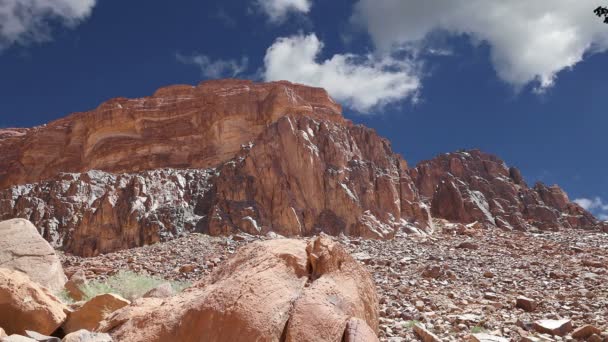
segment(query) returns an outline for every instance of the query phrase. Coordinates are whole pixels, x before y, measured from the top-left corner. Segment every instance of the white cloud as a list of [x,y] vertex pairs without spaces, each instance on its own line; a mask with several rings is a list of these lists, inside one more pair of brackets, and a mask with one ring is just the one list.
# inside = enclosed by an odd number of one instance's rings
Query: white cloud
[[178,53],[176,56],[177,60],[182,63],[194,65],[200,69],[201,75],[207,78],[211,78],[234,77],[246,71],[248,66],[248,57],[242,57],[241,61],[233,60],[211,60],[207,55],[199,55],[185,56]]
[[5,48],[15,43],[23,44],[47,41],[51,39],[51,29],[49,23],[51,21],[55,21],[67,26],[75,26],[90,15],[95,4],[96,0],[0,0],[0,49]]
[[257,0],[257,4],[265,14],[269,17],[270,21],[275,22],[281,22],[285,20],[287,16],[290,12],[297,13],[307,13],[310,11],[312,4],[312,0]]
[[600,197],[595,197],[593,198],[579,198],[574,200],[575,204],[576,203],[586,210],[590,211],[595,215],[601,220],[608,220],[608,203],[604,202]]
[[351,54],[337,54],[330,58],[322,61],[317,60],[324,44],[313,34],[309,34],[277,39],[267,51],[264,59],[265,67],[263,74],[266,81],[285,80],[325,88],[334,98],[351,108],[361,112],[367,112],[372,109],[410,97],[414,99],[420,86],[420,81],[416,74],[416,66],[409,62],[399,62],[390,57],[359,56]]
[[558,72],[572,67],[581,61],[586,53],[604,51],[608,49],[608,28],[592,14],[598,3],[594,0],[426,0],[359,0],[355,10],[354,21],[364,26],[369,32],[376,46],[381,50],[416,46],[429,39],[431,33],[442,31],[457,35],[464,34],[468,35],[474,43],[484,42],[488,44],[491,50],[491,59],[499,77],[518,88],[534,82],[536,89],[541,91],[553,85]]

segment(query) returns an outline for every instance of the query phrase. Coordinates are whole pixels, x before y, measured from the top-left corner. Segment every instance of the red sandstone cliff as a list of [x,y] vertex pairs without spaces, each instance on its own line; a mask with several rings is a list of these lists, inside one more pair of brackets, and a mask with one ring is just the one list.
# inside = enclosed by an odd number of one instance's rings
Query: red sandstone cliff
[[91,112],[77,113],[45,125],[29,129],[0,129],[0,219],[19,217],[31,220],[54,246],[85,256],[153,243],[193,231],[216,234],[230,234],[242,231],[252,234],[312,235],[320,232],[336,235],[341,233],[372,238],[390,238],[399,230],[414,232],[433,230],[430,216],[465,223],[477,222],[506,229],[530,229],[597,228],[599,224],[593,216],[569,200],[561,189],[537,184],[533,189],[527,186],[516,168],[509,168],[499,158],[477,151],[444,154],[410,169],[400,156],[392,152],[389,142],[368,128],[353,124],[341,116],[341,109],[324,90],[284,82],[262,83],[234,80],[204,82],[197,86],[176,86],[160,89],[153,96],[140,99],[112,99]]

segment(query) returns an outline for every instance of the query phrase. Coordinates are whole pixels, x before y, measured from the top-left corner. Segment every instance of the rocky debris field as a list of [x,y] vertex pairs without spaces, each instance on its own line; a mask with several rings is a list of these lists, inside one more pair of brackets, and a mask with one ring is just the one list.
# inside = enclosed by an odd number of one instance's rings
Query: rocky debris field
[[381,337],[388,341],[408,341],[414,339],[413,326],[419,322],[425,325],[426,329],[446,341],[463,341],[469,334],[484,332],[518,342],[527,336],[533,342],[535,335],[541,341],[570,341],[572,337],[555,337],[539,336],[533,324],[539,320],[569,320],[574,329],[589,324],[603,331],[603,339],[608,336],[608,234],[574,231],[535,233],[507,232],[499,230],[477,230],[460,225],[452,225],[433,237],[398,237],[391,241],[344,240],[356,258],[367,264],[375,279],[381,302]]
[[[461,341],[470,339],[477,341],[574,341],[580,335],[591,341],[608,341],[608,234],[577,231],[545,232],[511,232],[494,229],[476,229],[474,225],[444,224],[433,236],[398,235],[395,239],[384,241],[344,237],[336,238],[373,274],[380,301],[380,337],[382,341],[407,341],[418,340],[420,335],[425,335],[425,341]],[[89,258],[62,255],[67,276],[82,268],[90,279],[101,279],[120,270],[128,270],[160,276],[166,279],[194,281],[205,278],[213,268],[224,263],[239,247],[264,238],[241,235],[226,238],[194,234],[165,243]]]
[[86,258],[65,254],[60,254],[66,275],[71,276],[80,270],[84,270],[87,280],[103,280],[119,271],[130,271],[161,277],[167,280],[186,281],[197,281],[210,274],[213,269],[227,259],[230,255],[234,254],[237,248],[255,239],[249,236],[234,236],[230,238],[218,237],[212,237],[207,235],[194,233],[183,237],[162,243],[120,251],[91,258]]

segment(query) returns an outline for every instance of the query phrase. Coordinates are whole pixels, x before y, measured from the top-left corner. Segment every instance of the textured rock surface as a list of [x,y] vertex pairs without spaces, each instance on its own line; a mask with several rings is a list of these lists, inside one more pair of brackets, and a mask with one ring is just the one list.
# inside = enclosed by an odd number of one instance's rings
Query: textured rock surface
[[101,333],[96,333],[85,330],[80,330],[67,334],[62,340],[62,342],[113,342],[112,338],[107,334]]
[[[102,331],[109,331],[116,340],[143,341],[161,341],[171,339],[183,341],[304,341],[341,341],[350,318],[359,318],[375,333],[378,326],[378,302],[370,275],[337,244],[325,239],[317,239],[308,244],[301,240],[280,239],[253,243],[243,248],[207,280],[170,299],[162,300],[153,298],[140,300],[133,305],[118,311],[103,324]],[[314,329],[310,329],[311,320],[315,322]],[[143,326],[147,329],[136,329]]]
[[36,184],[16,186],[0,192],[0,219],[19,217],[29,219],[42,231],[42,235],[55,247],[62,247],[75,254],[89,256],[153,243],[191,231],[195,231],[197,226],[205,222],[206,208],[205,202],[212,186],[209,181],[213,174],[213,170],[181,170],[162,169],[134,174],[124,174],[116,175],[99,171],[91,171],[81,174],[60,174],[56,180]]
[[99,328],[99,324],[103,321],[106,316],[130,304],[129,301],[117,295],[109,293],[105,293],[94,297],[72,312],[69,315],[63,326],[64,333],[71,333],[83,329],[91,331],[95,331]]
[[217,181],[217,202],[211,214],[209,229],[212,234],[227,233],[239,229],[252,234],[264,233],[271,231],[287,236],[300,235],[306,236],[322,232],[334,235],[341,233],[372,238],[384,238],[393,236],[396,231],[407,226],[408,220],[424,228],[428,227],[429,216],[425,206],[419,202],[408,175],[405,161],[391,151],[389,142],[377,136],[372,130],[359,126],[350,126],[304,116],[285,116],[268,128],[241,157],[219,169],[222,176]]
[[340,106],[333,102],[323,89],[306,87],[283,82],[257,84],[250,81],[224,80],[204,82],[197,86],[179,85],[159,89],[153,96],[139,99],[116,98],[104,103],[93,111],[73,114],[65,118],[31,129],[4,130],[0,132],[0,188],[53,178],[62,172],[82,172],[93,169],[122,173],[167,167],[188,168],[208,168],[231,159],[240,149],[242,145],[252,140],[270,124],[286,114],[317,114],[329,119],[342,120]]
[[64,311],[68,309],[54,296],[45,288],[31,281],[26,274],[16,271],[0,268],[0,325],[9,335],[16,334],[24,335],[26,330],[33,330],[45,334],[50,335],[63,323],[66,318]]
[[287,236],[310,236],[320,232],[375,238],[391,238],[400,230],[412,233],[432,232],[431,215],[452,221],[519,230],[539,229],[546,230],[578,228],[608,230],[608,225],[601,226],[592,215],[570,201],[559,187],[539,184],[529,189],[518,170],[507,166],[499,158],[477,151],[444,154],[410,169],[400,156],[392,152],[389,142],[370,129],[352,124],[341,115],[341,109],[323,90],[282,82],[256,84],[248,81],[226,80],[205,82],[197,86],[176,86],[160,89],[153,96],[140,99],[114,99],[89,112],[77,113],[44,126],[27,129],[0,129],[0,219],[19,217],[31,220],[52,245],[78,255],[91,256],[167,240],[189,232],[229,235],[240,231],[258,235],[274,232]]
[[[137,100],[114,99],[92,112],[76,114],[42,127],[0,135],[0,149],[21,151],[16,161],[11,156],[0,162],[0,187],[7,186],[0,194],[0,214],[2,218],[22,217],[32,220],[51,244],[76,254],[89,256],[152,243],[190,231],[202,231],[217,235],[241,230],[253,234],[263,234],[272,231],[289,236],[326,232],[332,234],[344,233],[374,238],[392,237],[397,229],[429,229],[429,210],[419,200],[408,174],[406,161],[391,151],[390,144],[370,129],[354,125],[340,115],[340,109],[323,90],[284,83],[256,84],[243,81],[205,82],[197,87],[176,87],[160,90],[153,97]],[[129,172],[160,167],[183,167],[191,170],[167,169],[118,174],[89,170],[93,168],[115,172]],[[46,181],[29,184],[20,183],[51,178]]]
[[410,174],[421,196],[430,202],[433,216],[457,222],[468,223],[477,222],[506,229],[527,230],[533,228],[545,230],[556,230],[565,228],[592,229],[598,228],[599,222],[589,213],[575,203],[570,202],[565,192],[555,185],[548,187],[538,182],[533,188],[529,188],[516,168],[510,168],[501,160],[494,156],[475,150],[466,152],[447,153],[428,161],[421,162]]
[[62,267],[60,260],[51,246],[41,237],[36,228],[29,221],[22,219],[13,219],[0,222],[0,267],[22,272],[28,275],[30,279],[47,288],[53,291],[58,291],[62,289],[67,280]]

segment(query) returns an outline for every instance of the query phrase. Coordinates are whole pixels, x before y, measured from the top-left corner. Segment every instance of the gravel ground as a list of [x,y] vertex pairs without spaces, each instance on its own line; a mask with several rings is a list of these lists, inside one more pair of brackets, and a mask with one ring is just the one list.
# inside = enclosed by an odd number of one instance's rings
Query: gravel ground
[[[526,233],[468,227],[443,223],[434,236],[412,236],[398,235],[394,240],[382,241],[341,237],[337,239],[373,273],[380,299],[381,325],[380,337],[382,341],[418,341],[412,327],[419,322],[443,341],[467,341],[472,333],[484,332],[513,341],[520,341],[524,337],[539,337],[541,341],[573,341],[572,336],[550,337],[536,333],[532,323],[540,319],[569,319],[574,329],[589,324],[603,331],[603,336],[608,340],[608,234],[602,233],[574,231]],[[158,276],[170,280],[195,281],[203,278],[235,252],[238,247],[258,239],[250,236],[220,237],[193,234],[169,242],[123,251],[87,259],[62,254],[65,271],[69,275],[83,268],[89,279],[102,279],[123,269]],[[536,308],[530,312],[515,306],[518,296],[526,296]]]

